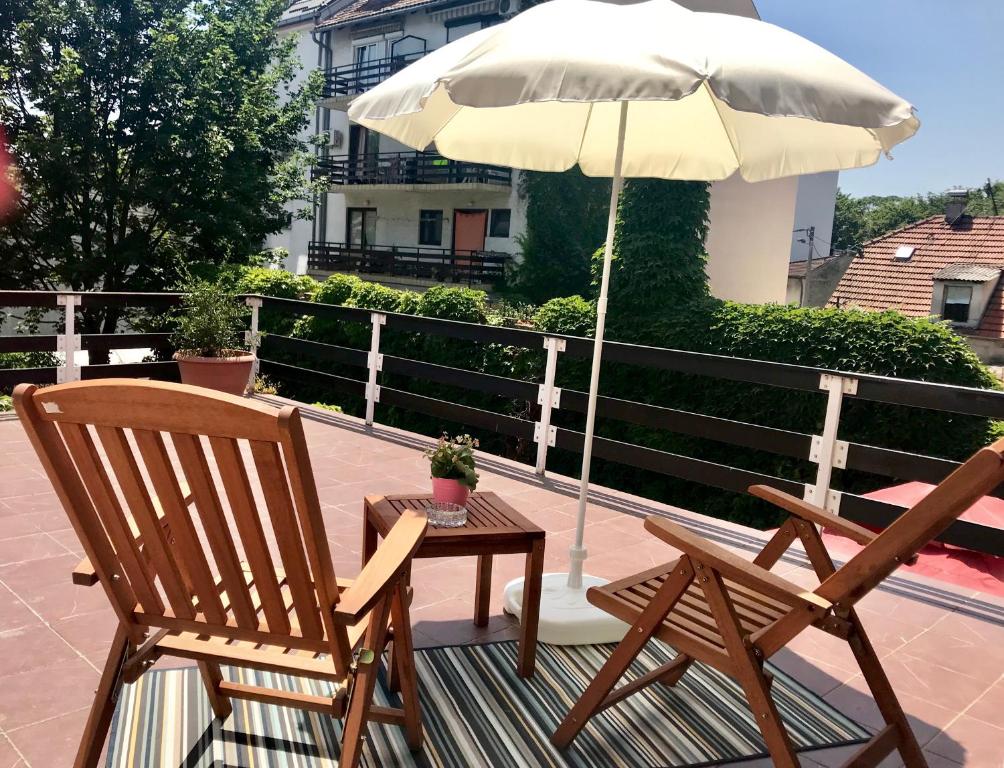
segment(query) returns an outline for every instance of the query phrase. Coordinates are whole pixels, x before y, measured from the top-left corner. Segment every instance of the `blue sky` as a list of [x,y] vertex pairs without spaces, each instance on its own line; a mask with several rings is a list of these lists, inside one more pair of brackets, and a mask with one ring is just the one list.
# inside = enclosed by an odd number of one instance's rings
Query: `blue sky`
[[984,184],[987,177],[1004,180],[1004,0],[754,0],[762,18],[799,34],[832,51],[915,105],[922,124],[917,136],[894,149],[894,161],[883,159],[874,167],[842,172],[840,188],[851,194],[911,194],[942,190],[957,185],[972,187]]

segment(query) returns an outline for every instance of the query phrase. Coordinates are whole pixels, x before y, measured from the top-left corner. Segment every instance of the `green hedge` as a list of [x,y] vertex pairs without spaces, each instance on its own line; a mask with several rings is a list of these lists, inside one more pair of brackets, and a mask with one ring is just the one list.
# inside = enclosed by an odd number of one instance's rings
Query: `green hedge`
[[[908,319],[899,314],[738,304],[702,298],[675,312],[663,307],[645,323],[615,329],[612,337],[646,344],[661,335],[665,346],[733,356],[987,388],[997,384],[962,339],[943,323],[926,319]],[[604,395],[819,435],[825,410],[824,394],[753,385],[624,365],[606,366],[600,384]],[[960,460],[987,441],[993,426],[988,420],[850,400],[845,404],[840,439]],[[318,286],[312,300],[468,322],[502,322],[489,308],[485,294],[465,288],[435,287],[420,295],[366,283],[353,276],[335,275]],[[380,337],[384,354],[537,382],[542,377],[544,352],[389,330]],[[592,478],[599,483],[725,518],[761,526],[775,523],[776,517],[757,500],[609,462],[597,461]],[[814,479],[815,464],[655,429],[600,419],[597,435],[804,482]],[[382,385],[535,421],[539,412],[536,404],[386,374]],[[595,323],[595,305],[578,295],[549,300],[532,314],[532,326],[543,332],[591,336]],[[318,317],[296,321],[293,336],[368,350],[370,324],[333,321]],[[381,406],[380,422],[432,436],[445,432],[472,431],[468,426]],[[584,391],[588,386],[589,361],[560,358],[557,385]],[[535,445],[480,433],[484,449],[526,461],[533,460]],[[334,394],[322,385],[292,379],[282,381],[283,393],[307,402],[330,401]],[[893,480],[844,471],[835,474],[835,487],[858,492],[892,484]],[[578,475],[580,456],[553,449],[548,466],[563,474]],[[304,357],[284,361],[359,379],[361,371]],[[582,430],[584,417],[559,409],[553,416],[556,425]],[[362,398],[338,398],[346,413],[363,414]]]

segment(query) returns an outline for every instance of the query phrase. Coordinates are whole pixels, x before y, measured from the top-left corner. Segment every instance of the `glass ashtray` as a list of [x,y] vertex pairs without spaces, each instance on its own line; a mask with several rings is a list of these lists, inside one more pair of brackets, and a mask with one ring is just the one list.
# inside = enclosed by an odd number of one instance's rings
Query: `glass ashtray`
[[431,502],[426,508],[427,517],[430,525],[439,528],[454,528],[464,526],[467,520],[467,510],[464,506],[448,502]]

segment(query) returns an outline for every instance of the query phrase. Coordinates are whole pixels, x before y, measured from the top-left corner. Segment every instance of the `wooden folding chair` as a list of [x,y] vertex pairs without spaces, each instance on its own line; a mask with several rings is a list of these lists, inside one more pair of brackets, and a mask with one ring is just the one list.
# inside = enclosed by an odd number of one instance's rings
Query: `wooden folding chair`
[[[750,487],[750,492],[791,514],[752,563],[656,515],[646,519],[646,529],[684,553],[677,561],[588,591],[590,602],[633,626],[552,736],[553,744],[565,748],[593,715],[653,683],[675,685],[695,659],[736,678],[744,692],[775,765],[789,767],[800,765],[770,694],[771,677],[763,662],[811,626],[848,641],[886,725],[846,762],[845,766],[875,766],[896,748],[907,767],[926,766],[925,758],[853,606],[901,564],[914,560],[919,550],[947,528],[958,516],[1004,480],[1004,439],[976,453],[925,497],[878,535],[809,503],[764,485]],[[811,592],[769,571],[796,538],[800,540],[821,584]],[[615,689],[615,685],[647,642],[654,636],[680,652],[670,663]],[[866,546],[840,569],[836,569],[821,539],[817,524],[834,530]]]
[[[335,578],[299,412],[292,406],[279,411],[252,401],[186,385],[115,379],[72,383],[42,389],[22,384],[14,392],[14,406],[88,556],[73,573],[75,584],[102,584],[119,621],[75,761],[76,768],[97,766],[121,684],[134,681],[161,655],[196,660],[216,717],[226,719],[234,697],[307,709],[344,719],[340,766],[357,766],[368,721],[404,725],[410,747],[419,748],[422,736],[409,618],[407,578],[411,558],[426,533],[425,515],[405,513],[354,582]],[[329,681],[335,686],[331,697],[254,686],[223,679],[220,663]],[[371,705],[383,649],[393,637],[394,665],[403,705],[400,709]]]

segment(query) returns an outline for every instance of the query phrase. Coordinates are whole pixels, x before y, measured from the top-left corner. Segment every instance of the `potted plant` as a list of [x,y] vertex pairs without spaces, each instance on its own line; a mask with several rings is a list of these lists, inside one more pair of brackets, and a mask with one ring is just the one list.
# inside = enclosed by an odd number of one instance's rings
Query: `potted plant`
[[177,361],[182,382],[243,396],[249,384],[255,358],[238,340],[238,330],[246,315],[246,310],[239,302],[236,295],[215,284],[200,280],[190,283],[187,287],[176,331],[173,338],[177,351],[172,358]]
[[473,449],[478,447],[478,441],[466,434],[452,438],[444,433],[435,447],[426,451],[425,456],[430,459],[434,501],[440,503],[451,503],[463,506],[471,492],[476,489],[478,480]]

